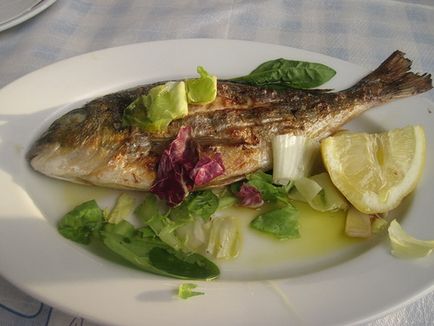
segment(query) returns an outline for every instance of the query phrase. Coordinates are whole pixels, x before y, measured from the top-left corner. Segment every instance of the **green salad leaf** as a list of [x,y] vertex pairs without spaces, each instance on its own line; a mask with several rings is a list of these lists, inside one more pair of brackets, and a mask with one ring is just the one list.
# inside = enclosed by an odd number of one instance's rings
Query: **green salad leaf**
[[176,207],[171,209],[170,216],[173,220],[178,221],[192,221],[194,218],[199,217],[205,220],[209,219],[212,214],[214,214],[219,206],[219,198],[210,190],[206,190],[204,191],[197,191],[190,194],[180,205]]
[[270,211],[260,215],[253,220],[250,224],[251,227],[257,230],[271,235],[278,239],[285,239],[300,238],[298,216],[298,210],[291,205],[287,205],[287,206]]
[[150,229],[143,228],[136,230],[129,222],[123,221],[117,224],[106,224],[106,226],[101,232],[103,242],[107,248],[142,270],[158,274],[177,278],[188,279],[213,279],[219,275],[219,269],[215,264],[206,258],[198,254],[190,253],[185,253],[175,249],[159,238],[154,236]]
[[160,212],[159,201],[156,196],[150,193],[147,193],[142,203],[136,208],[135,213],[140,219],[144,223],[149,226],[156,235],[165,243],[171,247],[177,250],[181,250],[185,249],[185,248],[181,240],[176,236],[175,231],[180,227],[186,223],[186,221],[175,222],[167,216],[167,213],[163,214]]
[[65,237],[76,242],[84,244],[89,244],[93,233],[101,229],[104,221],[103,212],[98,206],[95,200],[90,200],[76,207],[65,215],[58,223],[57,227],[59,232]]
[[196,71],[200,74],[200,78],[194,79],[189,79],[185,81],[186,85],[187,93],[187,97],[188,103],[195,104],[206,104],[211,102],[215,100],[217,93],[217,77],[209,74],[202,66],[198,66]]
[[135,100],[124,110],[123,117],[123,126],[131,125],[139,127],[147,131],[161,131],[165,130],[171,121],[177,119],[184,117],[188,114],[188,105],[187,101],[185,83],[182,81],[178,82],[168,82],[162,85],[156,86],[150,89],[147,95],[142,95]]
[[203,256],[195,253],[181,251],[182,244],[174,232],[178,226],[165,215],[160,213],[160,208],[154,195],[149,194],[144,203],[138,207],[137,211],[140,216],[149,225],[138,228],[123,218],[116,223],[110,223],[104,220],[103,213],[94,200],[83,203],[75,208],[61,219],[58,225],[58,230],[63,236],[80,243],[88,244],[94,238],[100,240],[106,248],[142,270],[161,275],[184,279],[202,279],[207,280],[216,278],[219,274],[219,269],[214,263]]
[[115,205],[111,211],[109,213],[107,218],[107,222],[116,224],[120,222],[126,218],[133,211],[134,207],[134,202],[135,204],[134,198],[126,193],[122,193],[117,199]]
[[278,89],[295,88],[304,89],[317,87],[323,84],[332,78],[336,74],[335,70],[323,64],[310,62],[283,59],[283,58],[267,61],[260,65],[249,74],[241,77],[233,78],[232,81],[253,85],[270,87]]
[[256,173],[250,174],[246,177],[248,181],[247,184],[254,186],[261,194],[264,201],[274,203],[279,202],[285,204],[289,203],[288,199],[287,192],[284,187],[275,185],[273,183],[272,175],[266,173],[262,171],[257,171]]
[[200,66],[196,69],[200,76],[199,78],[182,81],[173,81],[151,88],[147,94],[140,96],[130,103],[124,111],[122,119],[124,126],[135,126],[150,132],[160,132],[166,130],[171,121],[182,118],[188,114],[188,104],[206,104],[215,100],[217,93],[217,77],[209,74],[203,67]]
[[218,201],[218,206],[217,210],[219,210],[231,207],[237,203],[238,202],[238,198],[229,190],[225,187],[223,191],[218,195],[219,203]]
[[146,97],[149,119],[154,123],[158,123],[163,120],[172,120],[180,118],[188,114],[188,106],[185,94],[185,83],[182,81],[178,82],[168,82],[163,85],[157,86],[151,89]]
[[103,232],[108,232],[120,235],[121,236],[129,238],[136,234],[136,230],[137,231],[133,225],[127,221],[123,220],[116,224],[108,223],[104,224],[103,228],[102,229]]
[[197,216],[202,218],[206,220],[213,214],[215,213],[219,205],[219,198],[210,190],[203,191],[197,192],[192,196],[192,198],[188,200],[187,205],[189,211],[193,216]]

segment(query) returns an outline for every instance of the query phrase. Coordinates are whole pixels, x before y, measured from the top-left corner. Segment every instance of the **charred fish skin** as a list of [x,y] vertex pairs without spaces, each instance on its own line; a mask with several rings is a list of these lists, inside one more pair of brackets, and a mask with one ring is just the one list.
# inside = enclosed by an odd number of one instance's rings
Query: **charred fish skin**
[[267,170],[272,167],[271,140],[274,135],[290,133],[321,139],[331,134],[347,122],[370,108],[396,99],[426,92],[432,88],[431,75],[410,72],[411,62],[401,51],[396,51],[374,71],[346,90],[335,92],[320,90],[302,90],[290,89],[282,91],[234,83],[229,81],[219,81],[217,99],[209,105],[189,105],[189,115],[181,119],[173,121],[165,132],[157,133],[145,132],[135,127],[122,127],[123,110],[137,97],[146,93],[154,86],[165,82],[137,87],[98,98],[77,109],[73,110],[54,121],[29,150],[27,157],[33,169],[51,177],[75,182],[122,189],[149,190],[155,179],[159,157],[166,146],[176,135],[181,126],[190,125],[201,155],[211,156],[218,152],[222,155],[225,173],[210,182],[206,187],[221,186],[243,178],[247,174],[260,169]]

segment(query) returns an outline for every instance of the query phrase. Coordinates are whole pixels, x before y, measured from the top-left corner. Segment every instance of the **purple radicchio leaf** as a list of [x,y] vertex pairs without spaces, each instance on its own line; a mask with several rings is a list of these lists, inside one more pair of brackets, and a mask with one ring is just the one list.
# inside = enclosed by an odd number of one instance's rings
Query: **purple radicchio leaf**
[[152,186],[150,191],[155,194],[161,199],[166,200],[169,206],[175,206],[183,201],[195,184],[189,177],[189,173],[194,167],[198,159],[198,153],[195,144],[192,139],[191,135],[192,131],[191,127],[181,127],[176,138],[171,143],[167,149],[163,153],[160,159],[157,170],[157,176],[156,180]]
[[194,186],[200,186],[205,184],[209,182],[213,179],[223,174],[225,170],[222,159],[221,154],[217,153],[213,158],[206,156],[201,158],[197,163],[194,168],[190,173],[190,177],[194,182]]
[[151,191],[155,194],[161,199],[165,199],[169,206],[175,206],[183,201],[188,194],[191,189],[190,180],[184,177],[185,173],[180,166],[175,165],[173,168],[166,170],[166,174],[161,178],[157,178],[156,182],[152,185]]
[[257,208],[263,205],[264,203],[262,196],[259,190],[255,187],[251,185],[244,183],[240,188],[239,193],[238,191],[237,195],[240,200],[240,205],[245,207],[256,208]]
[[225,172],[220,152],[213,157],[215,158],[204,157],[199,160],[199,156],[197,146],[192,137],[192,128],[188,126],[186,127],[181,127],[176,138],[171,143],[168,148],[164,150],[160,159],[157,170],[157,177],[150,191],[155,194],[161,199],[165,200],[169,206],[176,206],[182,202],[194,186],[203,185]]

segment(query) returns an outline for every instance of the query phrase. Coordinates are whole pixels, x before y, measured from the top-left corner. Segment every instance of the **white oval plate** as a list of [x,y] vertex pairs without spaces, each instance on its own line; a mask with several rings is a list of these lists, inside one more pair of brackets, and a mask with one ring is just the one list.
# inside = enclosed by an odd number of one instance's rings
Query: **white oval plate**
[[45,10],[55,2],[56,0],[15,0],[9,0],[3,1],[0,7],[1,12],[0,17],[0,31],[5,30],[22,23],[26,21],[40,13]]
[[[48,123],[74,105],[94,97],[141,83],[193,76],[197,65],[202,65],[222,78],[246,74],[262,62],[280,57],[325,63],[338,71],[336,77],[323,87],[341,89],[351,85],[366,73],[365,69],[337,59],[297,49],[273,45],[231,40],[196,40],[164,41],[131,45],[94,52],[57,63],[25,76],[0,90],[0,195],[0,273],[10,281],[32,295],[47,303],[69,312],[100,322],[123,325],[163,324],[192,325],[219,325],[226,323],[233,325],[290,325],[297,324],[334,325],[360,322],[379,316],[432,290],[434,277],[434,256],[412,261],[395,259],[390,254],[386,239],[342,259],[332,260],[330,264],[310,266],[301,273],[291,270],[291,261],[276,267],[257,264],[259,272],[256,276],[243,278],[243,270],[224,266],[222,278],[212,282],[196,282],[205,295],[185,301],[177,299],[175,293],[180,281],[147,274],[107,260],[61,237],[55,229],[55,223],[69,204],[63,201],[62,183],[31,172],[25,160],[25,152],[35,137]],[[378,131],[419,123],[425,127],[429,145],[434,142],[433,104],[420,96],[395,102],[372,110],[347,125],[352,130]],[[416,191],[401,211],[402,225],[411,233],[422,238],[434,238],[434,220],[429,212],[433,211],[434,176],[432,148],[428,145],[426,171]],[[84,195],[103,199],[105,192],[91,194],[84,191]]]

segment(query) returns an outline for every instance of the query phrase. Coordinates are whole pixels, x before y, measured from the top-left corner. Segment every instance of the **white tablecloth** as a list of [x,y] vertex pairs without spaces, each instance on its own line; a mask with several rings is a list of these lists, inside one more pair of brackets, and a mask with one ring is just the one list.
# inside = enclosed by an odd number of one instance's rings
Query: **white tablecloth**
[[[414,62],[415,71],[434,72],[434,0],[384,1],[319,0],[315,1],[289,0],[261,0],[251,1],[235,0],[205,1],[183,0],[179,1],[157,0],[58,0],[50,8],[28,21],[0,33],[0,88],[29,72],[63,59],[98,49],[145,41],[186,38],[220,38],[249,40],[291,46],[329,55],[369,68],[374,67],[396,49],[404,51]],[[23,293],[0,276],[0,325],[95,325],[90,321],[69,315],[36,300]],[[434,325],[434,292],[376,321],[372,321],[369,325]],[[434,101],[434,91],[424,95]]]

